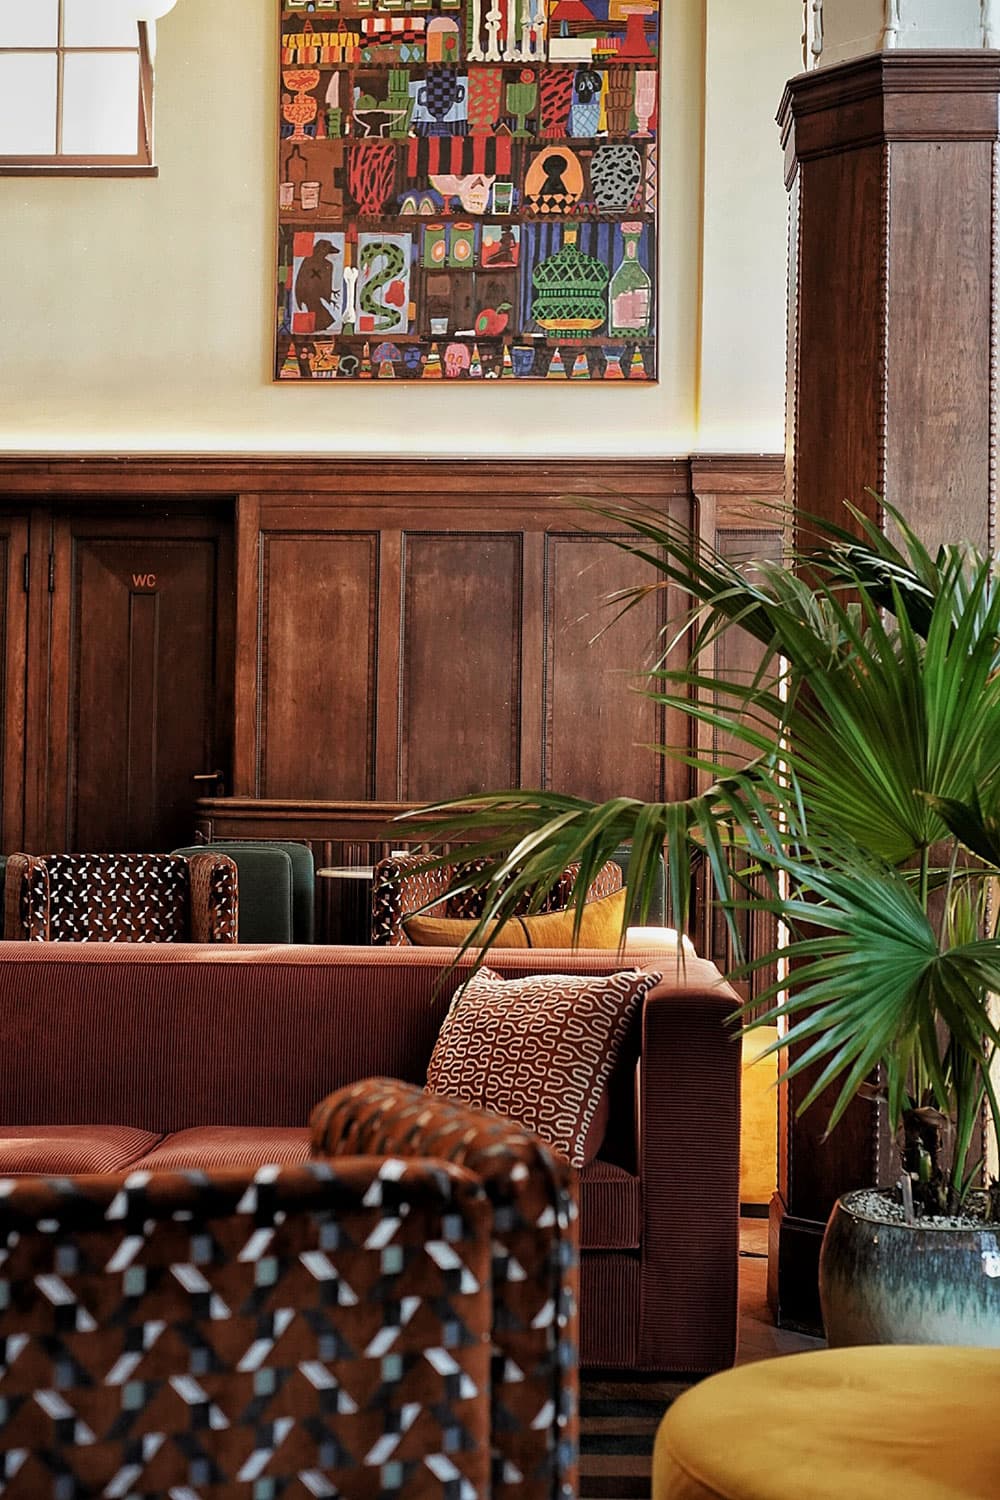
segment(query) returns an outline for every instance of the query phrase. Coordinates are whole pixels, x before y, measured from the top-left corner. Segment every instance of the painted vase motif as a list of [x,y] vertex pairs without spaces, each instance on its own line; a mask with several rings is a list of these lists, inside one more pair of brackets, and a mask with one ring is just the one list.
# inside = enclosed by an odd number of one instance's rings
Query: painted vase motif
[[640,151],[634,146],[622,143],[601,145],[595,152],[590,167],[592,195],[598,210],[603,213],[627,211],[632,208],[642,177],[642,160]]
[[531,315],[549,334],[569,339],[585,337],[603,324],[606,316],[606,290],[609,277],[608,268],[595,258],[581,252],[576,243],[577,226],[566,226],[564,243],[561,249],[538,265],[532,276],[534,294]]

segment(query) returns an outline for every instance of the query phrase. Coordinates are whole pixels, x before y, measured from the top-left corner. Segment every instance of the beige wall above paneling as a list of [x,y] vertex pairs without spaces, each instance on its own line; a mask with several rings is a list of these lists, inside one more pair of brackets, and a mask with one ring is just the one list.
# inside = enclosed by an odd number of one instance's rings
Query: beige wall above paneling
[[663,6],[663,86],[659,113],[661,221],[659,280],[660,382],[647,388],[499,382],[481,389],[458,382],[294,388],[270,382],[274,301],[276,0],[184,0],[156,28],[156,180],[5,178],[0,238],[0,450],[228,451],[386,455],[684,454],[697,445],[770,451],[781,445],[786,208],[780,191],[781,157],[772,116],[785,79],[797,69],[801,15],[789,0],[668,0]]

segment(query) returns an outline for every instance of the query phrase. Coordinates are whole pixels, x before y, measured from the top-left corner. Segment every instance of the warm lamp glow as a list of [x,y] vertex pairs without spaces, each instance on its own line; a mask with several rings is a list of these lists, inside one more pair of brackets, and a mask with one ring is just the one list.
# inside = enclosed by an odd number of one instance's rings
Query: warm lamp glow
[[[679,945],[678,934],[675,929],[661,926],[630,926],[626,931],[625,951],[640,949],[659,949],[676,953]],[[684,936],[680,945],[685,955],[692,957],[696,956],[696,950],[688,937]]]

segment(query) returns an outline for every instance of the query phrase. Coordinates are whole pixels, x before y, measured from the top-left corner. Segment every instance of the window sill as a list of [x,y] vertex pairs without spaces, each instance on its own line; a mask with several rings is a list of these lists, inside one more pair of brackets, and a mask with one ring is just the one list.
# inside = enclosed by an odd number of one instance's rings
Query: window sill
[[0,177],[12,176],[29,177],[158,177],[158,166],[149,164],[126,164],[34,163],[29,164],[0,161]]

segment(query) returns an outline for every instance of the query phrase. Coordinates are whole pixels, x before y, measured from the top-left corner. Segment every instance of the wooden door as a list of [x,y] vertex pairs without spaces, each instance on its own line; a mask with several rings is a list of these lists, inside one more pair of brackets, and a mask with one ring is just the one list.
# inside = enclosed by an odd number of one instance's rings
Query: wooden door
[[[233,593],[229,519],[147,507],[131,516],[37,512],[32,518],[32,584],[29,683],[30,760],[45,768],[32,801],[33,820],[25,829],[29,847],[85,851],[164,850],[191,839],[196,796],[228,787],[231,748]],[[220,783],[193,779],[219,771]],[[45,696],[41,679],[43,662],[46,670]]]

